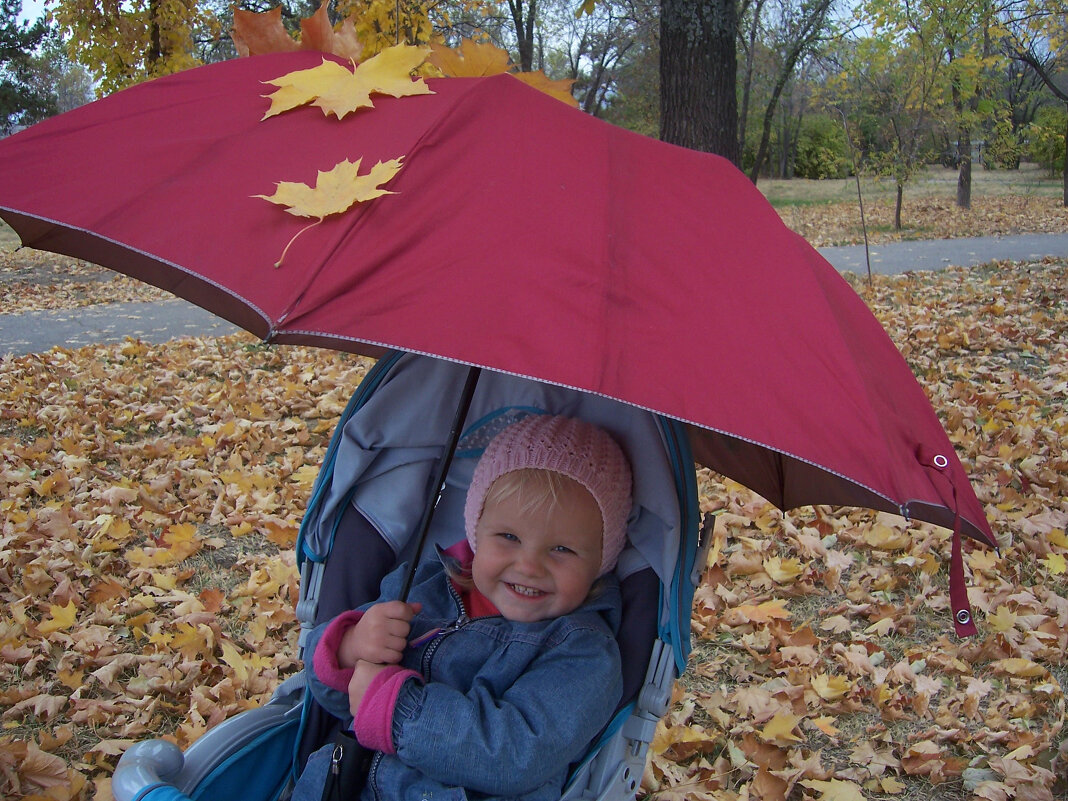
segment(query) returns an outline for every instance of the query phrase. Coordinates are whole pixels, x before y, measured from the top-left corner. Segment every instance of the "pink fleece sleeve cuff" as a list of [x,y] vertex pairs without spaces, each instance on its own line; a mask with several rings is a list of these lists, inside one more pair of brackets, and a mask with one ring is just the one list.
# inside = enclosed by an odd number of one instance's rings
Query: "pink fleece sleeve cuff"
[[316,647],[313,657],[313,666],[315,675],[318,680],[330,687],[346,694],[353,672],[353,667],[345,668],[339,665],[337,657],[338,648],[345,633],[359,622],[363,613],[352,609],[339,615],[328,624]]
[[394,709],[398,695],[405,681],[410,678],[422,681],[420,674],[416,671],[393,665],[381,670],[370,683],[358,709],[353,724],[353,731],[361,745],[369,749],[395,755],[396,751],[392,739],[392,721]]

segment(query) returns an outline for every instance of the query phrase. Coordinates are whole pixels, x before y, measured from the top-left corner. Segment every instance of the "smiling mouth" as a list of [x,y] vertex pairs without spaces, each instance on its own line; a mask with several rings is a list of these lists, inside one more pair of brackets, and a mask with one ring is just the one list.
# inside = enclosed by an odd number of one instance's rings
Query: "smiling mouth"
[[507,586],[518,595],[529,598],[536,598],[544,595],[547,593],[535,588],[517,584],[509,583]]

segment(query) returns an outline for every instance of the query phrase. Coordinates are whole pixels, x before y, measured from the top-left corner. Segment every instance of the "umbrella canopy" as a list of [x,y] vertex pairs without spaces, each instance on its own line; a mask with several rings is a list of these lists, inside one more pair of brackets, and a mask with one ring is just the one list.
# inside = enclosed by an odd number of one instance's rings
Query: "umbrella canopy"
[[[321,63],[322,54],[296,52],[239,59],[184,72],[125,90],[0,141],[0,214],[29,246],[90,260],[167,289],[272,342],[313,344],[368,354],[400,348],[597,393],[690,422],[695,458],[786,509],[809,504],[865,506],[927,520],[994,544],[989,524],[942,426],[904,360],[860,297],[806,241],[786,228],[759,191],[727,161],[623,131],[555,101],[509,76],[427,80],[433,95],[375,99],[375,106],[338,120],[306,106],[263,121],[271,79]],[[403,169],[384,187],[392,192],[329,218],[292,241],[281,267],[273,266],[288,242],[308,223],[255,196],[271,194],[277,181],[315,182],[316,174],[346,159],[370,165],[403,156]]]

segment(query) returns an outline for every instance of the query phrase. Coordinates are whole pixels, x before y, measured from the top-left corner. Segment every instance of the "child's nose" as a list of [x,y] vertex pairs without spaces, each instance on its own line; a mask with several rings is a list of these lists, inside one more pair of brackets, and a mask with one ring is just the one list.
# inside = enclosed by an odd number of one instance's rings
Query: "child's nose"
[[544,565],[540,554],[533,551],[524,550],[518,555],[516,565],[525,575],[534,576],[538,576],[544,574]]

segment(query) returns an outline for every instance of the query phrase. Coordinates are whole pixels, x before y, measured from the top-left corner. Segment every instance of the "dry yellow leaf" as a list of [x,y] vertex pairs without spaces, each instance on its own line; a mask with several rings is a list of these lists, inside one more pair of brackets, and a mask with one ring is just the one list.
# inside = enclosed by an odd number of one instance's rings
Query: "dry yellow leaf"
[[827,631],[834,633],[843,633],[851,630],[852,625],[848,618],[841,615],[834,615],[823,620],[820,624],[820,630]]
[[299,486],[310,488],[314,483],[319,471],[318,467],[311,465],[303,465],[294,472],[291,477]]
[[770,600],[757,605],[745,604],[736,607],[725,612],[723,618],[726,625],[738,625],[749,622],[756,623],[767,623],[774,619],[790,619],[790,613],[785,607],[785,602],[781,600]]
[[1059,575],[1065,573],[1068,568],[1068,564],[1065,557],[1061,554],[1051,553],[1042,561],[1051,575]]
[[279,205],[287,206],[287,212],[296,216],[322,219],[330,215],[344,212],[355,203],[362,202],[393,193],[379,187],[394,177],[402,166],[403,156],[386,162],[379,162],[365,175],[358,174],[362,159],[352,162],[344,160],[328,171],[319,171],[315,187],[296,182],[278,182],[275,194],[270,196],[260,195],[254,196]]
[[797,735],[793,731],[801,719],[800,716],[785,712],[780,712],[769,721],[759,733],[760,738],[767,742],[785,745],[796,742],[802,742],[803,738]]
[[825,700],[831,701],[840,699],[850,692],[853,686],[852,682],[843,677],[826,674],[816,674],[811,680],[811,685],[818,695]]
[[834,718],[827,716],[821,716],[807,721],[814,726],[820,731],[829,737],[834,737],[841,732],[833,724]]
[[243,684],[248,680],[249,674],[243,655],[237,647],[231,642],[227,640],[222,640],[220,644],[222,652],[222,660],[234,670],[235,675],[239,682]]
[[987,620],[987,624],[995,631],[1002,633],[1013,628],[1016,622],[1018,615],[1003,605],[999,605],[995,614],[988,615]]
[[793,582],[804,572],[804,568],[799,559],[790,558],[771,557],[763,561],[763,567],[768,576],[777,583],[782,584]]
[[818,801],[865,801],[865,796],[860,786],[850,781],[832,779],[827,781],[819,780],[801,780],[800,785],[819,793]]
[[878,781],[883,792],[889,794],[894,795],[899,794],[906,789],[906,785],[893,777],[887,776],[888,777],[883,777]]
[[74,624],[77,616],[77,609],[73,600],[64,606],[50,605],[49,610],[50,617],[38,625],[38,633],[47,634],[70,629]]
[[893,529],[883,524],[877,524],[864,534],[864,542],[874,548],[890,551],[905,549],[910,545],[911,539],[907,534]]
[[513,77],[540,91],[577,108],[579,104],[571,93],[573,81],[568,79],[554,80],[549,78],[541,71],[513,73]]
[[339,119],[360,108],[373,107],[371,94],[380,94],[398,97],[433,94],[422,78],[412,79],[411,72],[425,60],[429,49],[405,45],[398,45],[384,50],[372,58],[361,63],[352,71],[340,63],[326,59],[317,67],[292,72],[266,82],[279,88],[268,96],[272,104],[262,119],[273,116],[309,103],[323,110],[325,115],[333,114]]
[[1045,675],[1046,670],[1043,666],[1025,658],[1006,658],[991,663],[991,668],[996,671],[1009,673],[1016,676],[1027,677],[1037,677]]

